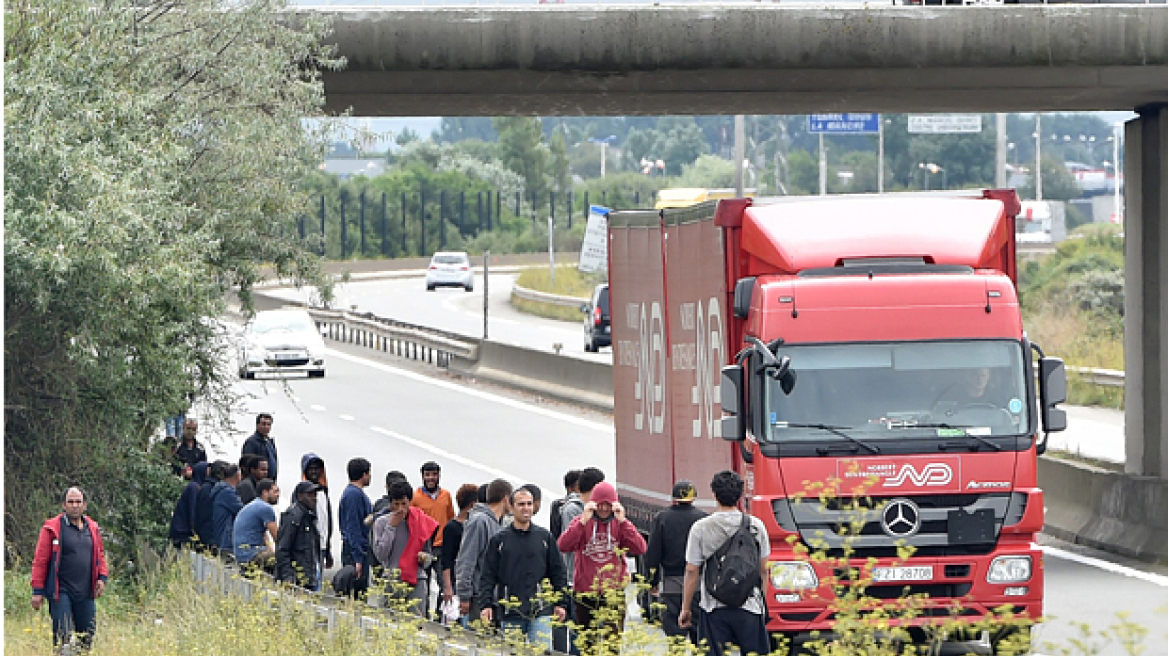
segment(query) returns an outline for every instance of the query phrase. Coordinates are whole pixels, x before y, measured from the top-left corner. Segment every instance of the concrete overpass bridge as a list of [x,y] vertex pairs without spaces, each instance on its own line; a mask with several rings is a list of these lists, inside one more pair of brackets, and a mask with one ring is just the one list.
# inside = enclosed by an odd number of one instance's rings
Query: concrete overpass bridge
[[1139,117],[1126,125],[1126,290],[1127,352],[1126,471],[1133,476],[1168,477],[1168,6],[1092,5],[964,7],[821,7],[753,4],[604,6],[560,5],[303,9],[332,15],[339,53],[349,61],[346,69],[323,75],[329,109],[367,116],[536,114],[551,115],[802,113],[828,111],[935,112],[1135,110]]

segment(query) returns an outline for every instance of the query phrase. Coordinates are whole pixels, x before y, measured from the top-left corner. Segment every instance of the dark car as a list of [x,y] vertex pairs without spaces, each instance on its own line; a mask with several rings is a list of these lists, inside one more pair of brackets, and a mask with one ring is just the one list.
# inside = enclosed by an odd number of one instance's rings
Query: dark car
[[610,322],[609,289],[608,284],[599,284],[595,288],[589,301],[580,307],[585,316],[584,326],[585,332],[585,350],[589,352],[597,352],[601,346],[611,346],[611,329]]

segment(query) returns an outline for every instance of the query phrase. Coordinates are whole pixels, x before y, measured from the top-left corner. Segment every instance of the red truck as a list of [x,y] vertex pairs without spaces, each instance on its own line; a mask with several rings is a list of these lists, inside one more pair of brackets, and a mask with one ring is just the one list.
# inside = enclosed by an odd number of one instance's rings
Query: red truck
[[[961,619],[971,623],[1007,606],[1033,620],[1042,616],[1043,566],[1034,539],[1043,526],[1043,495],[1036,482],[1036,457],[1045,450],[1045,434],[1065,429],[1066,376],[1061,359],[1045,356],[1023,331],[1016,285],[1015,220],[1021,205],[1012,189],[948,193],[790,198],[769,203],[738,198],[660,211],[614,211],[609,217],[609,258],[618,488],[630,516],[643,531],[668,503],[673,481],[687,477],[699,487],[699,504],[713,507],[707,485],[715,472],[732,468],[746,479],[746,508],[768,526],[771,544],[766,581],[770,631],[801,643],[813,630],[831,636],[839,566],[809,559],[807,549],[849,559],[870,578],[866,596],[888,600],[927,594],[926,606],[912,626],[949,617],[954,602],[962,605]],[[842,500],[865,498],[853,536]],[[814,484],[826,484],[836,497],[820,500]],[[978,632],[984,647],[1001,636]],[[914,548],[908,559],[897,557],[902,544]]]

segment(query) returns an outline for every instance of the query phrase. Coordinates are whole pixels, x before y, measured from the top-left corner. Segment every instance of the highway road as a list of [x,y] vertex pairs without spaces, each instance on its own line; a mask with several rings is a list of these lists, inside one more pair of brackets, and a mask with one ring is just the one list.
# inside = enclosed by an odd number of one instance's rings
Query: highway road
[[[492,387],[461,382],[420,364],[370,352],[348,344],[330,348],[328,376],[323,379],[276,379],[240,381],[237,388],[243,395],[232,431],[206,426],[213,456],[237,459],[239,446],[253,427],[255,412],[266,411],[276,416],[273,431],[281,456],[279,483],[284,495],[279,508],[286,507],[290,491],[299,478],[297,463],[303,453],[313,450],[325,458],[334,509],[346,482],[344,466],[349,458],[363,455],[373,463],[373,485],[367,491],[373,500],[382,494],[385,473],[394,468],[405,472],[416,486],[420,463],[433,458],[443,465],[443,484],[452,489],[465,482],[481,483],[500,476],[515,483],[536,482],[545,492],[545,504],[561,493],[560,476],[569,468],[594,465],[612,474],[615,460],[611,419],[605,415],[558,404],[540,403],[524,395]],[[1098,632],[1117,622],[1117,614],[1127,613],[1127,619],[1154,631],[1145,641],[1145,655],[1168,654],[1168,575],[1103,554],[1044,540],[1048,550],[1045,565],[1049,622],[1038,630],[1039,641],[1065,646],[1079,635],[1078,623],[1087,623]],[[1100,656],[1119,656],[1125,653],[1116,642],[1097,637],[1089,642],[1101,644]],[[1050,644],[1035,652],[1050,655],[1064,653]],[[546,525],[546,509],[536,519]],[[335,537],[334,554],[339,554],[339,537]]]
[[[358,281],[337,285],[335,307],[373,313],[379,316],[440,329],[474,337],[483,336],[483,277],[480,271],[475,278],[474,292],[469,293],[453,288],[442,288],[427,293],[422,277],[404,277]],[[611,349],[605,348],[598,354],[585,353],[584,348],[583,315],[579,323],[550,320],[518,312],[510,303],[511,290],[516,276],[510,273],[491,273],[489,282],[488,331],[490,339],[518,346],[553,351],[557,343],[562,345],[563,352],[574,357],[611,363]],[[308,302],[315,292],[310,289],[283,288],[263,291],[265,294],[301,303]]]

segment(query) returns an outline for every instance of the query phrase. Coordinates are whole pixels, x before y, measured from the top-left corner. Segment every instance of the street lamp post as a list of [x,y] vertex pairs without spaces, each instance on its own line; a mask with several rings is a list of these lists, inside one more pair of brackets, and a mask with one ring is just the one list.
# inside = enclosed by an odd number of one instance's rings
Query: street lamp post
[[601,151],[600,164],[600,177],[604,179],[606,172],[606,149],[611,142],[616,139],[616,135],[611,135],[603,139],[593,138],[589,138],[588,141],[592,143],[596,143],[600,144]]

